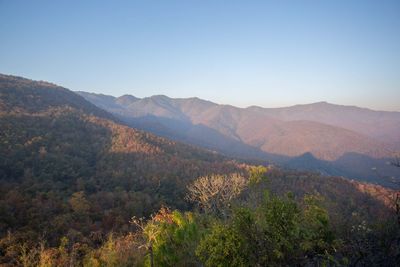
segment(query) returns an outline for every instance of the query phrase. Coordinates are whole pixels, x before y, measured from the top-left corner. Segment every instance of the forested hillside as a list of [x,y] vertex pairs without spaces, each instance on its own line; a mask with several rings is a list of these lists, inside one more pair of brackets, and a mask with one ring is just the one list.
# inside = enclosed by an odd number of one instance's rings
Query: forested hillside
[[323,177],[314,173],[283,170],[273,166],[253,166],[228,159],[215,153],[172,141],[120,124],[117,119],[67,89],[48,83],[0,75],[0,264],[8,266],[146,266],[202,266],[282,266],[327,264],[346,265],[354,264],[390,266],[399,262],[398,233],[393,203],[390,199],[393,192],[388,189],[386,198],[375,198],[368,189],[375,187],[336,177]]
[[65,235],[72,241],[83,240],[94,234],[104,234],[112,230],[127,231],[131,216],[147,216],[164,205],[187,210],[188,206],[184,199],[186,184],[195,177],[211,173],[228,173],[241,170],[236,163],[224,159],[218,155],[167,140],[115,123],[110,115],[94,106],[70,91],[55,85],[2,75],[0,79],[0,191],[1,195],[0,208],[0,230],[3,237],[11,233],[13,243],[43,239],[48,241],[50,245],[57,245],[61,237]]

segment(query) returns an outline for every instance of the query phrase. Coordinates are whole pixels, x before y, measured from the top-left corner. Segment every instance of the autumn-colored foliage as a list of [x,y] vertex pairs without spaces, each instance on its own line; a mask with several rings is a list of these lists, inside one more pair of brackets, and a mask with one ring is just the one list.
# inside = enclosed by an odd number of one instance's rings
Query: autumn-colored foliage
[[[309,263],[317,258],[322,261],[345,260],[351,262],[374,263],[384,259],[389,264],[397,252],[389,237],[399,233],[390,223],[393,211],[367,191],[342,178],[321,176],[313,173],[282,170],[275,167],[252,166],[231,160],[215,153],[165,139],[123,125],[115,118],[66,89],[51,84],[12,77],[0,76],[0,264],[30,266],[138,266],[154,264],[158,266],[190,266],[235,264],[290,265],[296,261]],[[209,188],[212,194],[202,197]],[[220,251],[228,255],[221,259]],[[290,190],[291,196],[285,197]]]

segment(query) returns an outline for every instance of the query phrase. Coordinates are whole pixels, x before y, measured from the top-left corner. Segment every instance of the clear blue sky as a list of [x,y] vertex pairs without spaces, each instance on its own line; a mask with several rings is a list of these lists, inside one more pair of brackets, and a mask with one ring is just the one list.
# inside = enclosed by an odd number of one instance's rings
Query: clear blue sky
[[240,106],[257,105],[269,107],[324,101],[341,104],[351,104],[379,109],[400,110],[400,1],[335,0],[329,1],[231,1],[205,0],[159,1],[53,1],[40,1],[0,0],[0,72],[53,82],[73,90],[81,90],[114,95],[131,94],[141,97],[157,94],[164,94],[173,97],[184,97],[195,96],[217,102]]

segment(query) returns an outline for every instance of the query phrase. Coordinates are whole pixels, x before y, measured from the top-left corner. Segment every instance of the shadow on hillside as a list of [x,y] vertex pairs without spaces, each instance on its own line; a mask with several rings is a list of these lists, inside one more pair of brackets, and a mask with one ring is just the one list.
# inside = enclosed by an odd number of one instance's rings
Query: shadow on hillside
[[[295,171],[282,173],[279,170],[270,172],[268,177],[270,190],[279,195],[284,195],[288,191],[293,192],[296,197],[301,198],[307,194],[318,193],[325,197],[325,204],[329,211],[331,219],[335,220],[341,216],[351,219],[354,215],[354,212],[365,215],[369,214],[374,216],[373,220],[378,220],[393,215],[393,209],[384,203],[384,199],[372,196],[359,190],[355,185],[347,179],[335,177],[327,177],[321,180],[318,175],[314,175],[306,172]],[[384,196],[389,198],[391,196]]]
[[240,141],[226,136],[213,129],[201,124],[195,125],[188,121],[184,121],[150,115],[136,118],[120,116],[120,119],[132,127],[151,132],[157,135],[178,141],[202,147],[210,150],[214,150],[227,156],[236,158],[258,164],[276,164],[287,168],[312,171],[318,172],[324,175],[342,176],[357,180],[380,184],[392,188],[398,188],[400,185],[400,170],[386,163],[391,160],[387,158],[378,159],[357,153],[347,153],[343,155],[335,161],[328,161],[319,159],[308,153],[295,157],[269,153],[265,152],[258,148],[244,143]]
[[[0,177],[3,199],[7,197],[8,191],[20,192],[28,201],[26,205],[29,209],[15,201],[9,203],[12,208],[4,217],[14,218],[12,223],[5,223],[15,228],[29,226],[38,233],[45,229],[50,229],[57,218],[71,213],[67,202],[73,192],[84,191],[87,199],[91,201],[91,220],[90,227],[107,230],[118,229],[127,224],[132,215],[147,216],[163,205],[184,210],[190,209],[190,204],[185,199],[187,183],[200,176],[215,173],[231,173],[239,170],[235,164],[224,161],[222,157],[180,144],[176,144],[144,133],[140,134],[115,124],[108,124],[103,121],[83,119],[80,112],[62,112],[57,115],[45,116],[27,116],[23,115],[0,117],[3,132],[15,146],[10,149],[6,145],[0,146]],[[320,192],[345,205],[349,202],[349,198],[361,199],[358,203],[365,203],[365,210],[374,205],[373,200],[353,190],[346,179],[344,184],[348,189],[344,190],[340,182],[345,179],[330,177],[322,179],[317,175],[310,174],[304,178],[301,173],[296,173],[292,176],[278,171],[276,177],[277,190],[309,193]],[[87,221],[71,217],[72,226],[60,226],[59,232],[71,227],[86,234],[90,232]],[[111,146],[116,144],[114,138],[124,138],[119,141],[122,148],[119,152],[110,151]],[[33,210],[39,223],[33,224],[28,214]],[[153,153],[148,144],[160,147],[160,153]],[[313,155],[306,155],[302,158],[311,163]],[[342,207],[336,206],[331,209],[341,211]],[[274,174],[270,173],[268,177],[272,179]],[[33,196],[41,196],[32,201]],[[117,129],[119,134],[112,134]],[[355,205],[354,210],[361,208]],[[338,197],[335,192],[340,192]]]
[[194,125],[189,121],[181,121],[162,117],[158,117],[151,115],[135,118],[121,116],[120,119],[126,122],[129,126],[154,133],[154,134],[174,140],[202,147],[211,150],[215,150],[220,153],[230,157],[233,157],[245,160],[250,160],[259,161],[262,159],[270,162],[279,163],[289,160],[290,158],[286,156],[268,153],[263,151],[258,148],[245,144],[244,143],[224,135],[213,129],[201,124]]
[[[39,115],[26,113],[0,115],[1,132],[0,137],[0,236],[5,236],[7,230],[31,233],[34,239],[48,229],[52,229],[51,235],[46,236],[46,240],[49,244],[56,245],[60,238],[71,233],[70,238],[80,238],[81,234],[88,236],[94,231],[126,231],[130,226],[129,222],[132,216],[148,216],[164,205],[173,209],[188,210],[192,205],[185,200],[187,184],[197,177],[215,173],[226,173],[237,172],[239,168],[233,161],[228,161],[219,155],[178,143],[173,142],[92,116],[70,109],[53,109]],[[70,202],[74,195],[78,197],[77,202]],[[84,192],[83,196],[78,192]]]
[[317,159],[310,153],[306,153],[300,156],[291,158],[289,161],[283,163],[284,166],[293,169],[315,171],[325,175],[341,176],[356,180],[378,184],[395,189],[400,188],[400,169],[390,165],[390,158],[374,158],[354,152],[347,152],[335,161],[329,161]]

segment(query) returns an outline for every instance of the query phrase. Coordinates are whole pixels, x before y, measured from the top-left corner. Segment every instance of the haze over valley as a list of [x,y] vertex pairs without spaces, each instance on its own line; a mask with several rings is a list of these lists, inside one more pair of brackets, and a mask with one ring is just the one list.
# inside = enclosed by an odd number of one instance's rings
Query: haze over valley
[[281,108],[264,108],[255,106],[240,108],[228,105],[221,105],[195,97],[184,99],[175,99],[162,95],[151,96],[141,99],[131,95],[125,95],[118,97],[82,92],[76,92],[95,105],[108,111],[129,125],[172,139],[196,145],[238,158],[264,160],[291,168],[311,170],[325,174],[345,176],[349,178],[365,180],[394,187],[400,178],[397,170],[388,165],[400,144],[400,112],[377,111],[351,106],[336,105],[324,102]]
[[328,267],[400,266],[400,0],[295,1],[156,0],[152,1],[0,0],[0,267],[278,267]]
[[[340,231],[367,220],[371,227],[377,227],[383,222],[389,223],[382,233],[380,228],[374,228],[369,245],[380,254],[368,254],[367,261],[383,260],[391,264],[397,260],[391,253],[387,256],[386,247],[373,243],[376,238],[384,240],[392,247],[391,236],[385,237],[385,230],[396,234],[393,205],[398,187],[398,169],[390,155],[391,149],[399,143],[394,134],[399,121],[399,113],[378,111],[329,104],[324,102],[277,109],[255,107],[243,108],[217,104],[197,98],[174,99],[159,95],[141,99],[127,95],[117,98],[110,96],[81,92],[77,93],[51,83],[0,74],[0,189],[1,263],[27,266],[27,259],[33,259],[33,266],[41,266],[44,259],[54,265],[66,265],[72,261],[89,267],[92,262],[122,266],[129,264],[136,266],[153,265],[152,260],[167,266],[189,261],[195,264],[205,262],[214,252],[210,230],[224,233],[214,229],[225,223],[228,230],[241,220],[240,209],[254,216],[272,216],[253,222],[254,232],[261,240],[272,237],[281,226],[287,223],[285,217],[275,225],[275,219],[284,214],[299,217],[293,227],[301,227],[302,237],[285,231],[279,238],[317,244],[315,238],[324,242],[314,248],[296,248],[297,254],[312,253],[320,249],[328,249],[333,256],[342,260],[342,255],[335,252],[336,240],[344,240],[345,244],[339,248],[353,261],[358,261],[353,255],[360,247],[352,245],[351,238],[363,238],[353,233],[350,237]],[[151,249],[142,246],[149,237],[146,231],[153,227],[161,230],[156,232],[157,238],[172,238],[176,231],[188,236],[186,241],[164,241],[151,244]],[[283,258],[286,263],[318,264],[320,257],[299,259],[288,254]],[[164,246],[184,246],[184,253],[161,252]],[[367,121],[384,121],[379,130],[374,130]],[[216,226],[201,226],[201,220],[217,220]],[[252,262],[250,250],[241,256],[243,260]],[[279,262],[283,260],[272,255],[270,259],[257,262]],[[36,243],[46,232],[42,229],[52,229],[41,243]],[[314,220],[322,219],[325,226],[309,224]],[[316,236],[302,236],[308,232],[322,231]],[[326,225],[328,213],[332,226]],[[194,256],[192,246],[200,251]],[[315,209],[316,214],[309,213],[309,209]],[[276,246],[276,239],[268,246]],[[261,251],[265,245],[260,245],[257,250]],[[178,258],[168,259],[167,254]],[[270,230],[273,224],[279,228]],[[116,254],[111,257],[108,251]]]

